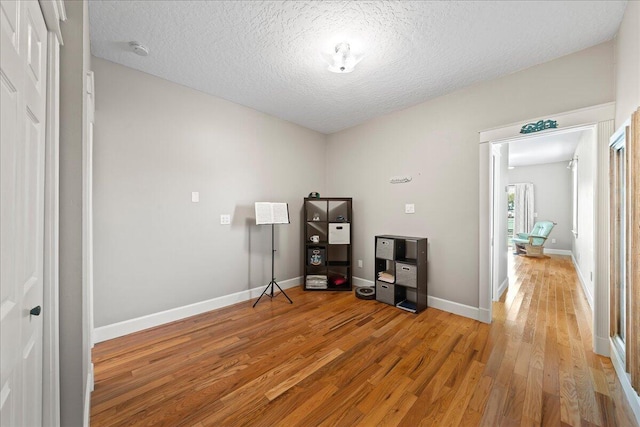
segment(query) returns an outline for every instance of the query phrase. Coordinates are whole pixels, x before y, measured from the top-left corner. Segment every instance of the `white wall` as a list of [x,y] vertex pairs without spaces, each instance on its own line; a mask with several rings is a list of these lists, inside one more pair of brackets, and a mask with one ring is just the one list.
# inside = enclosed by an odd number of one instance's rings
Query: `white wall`
[[594,284],[593,280],[595,239],[594,232],[594,184],[596,177],[596,169],[595,150],[596,136],[591,132],[585,132],[581,137],[575,155],[578,159],[578,235],[573,239],[572,252],[577,263],[578,273],[586,286],[587,296],[593,306]]
[[[276,226],[276,279],[280,281],[301,276],[301,211],[303,197],[313,190],[325,195],[325,136],[318,133],[256,111],[102,59],[93,58],[96,86],[96,117],[94,150],[95,270],[94,275],[95,323],[98,327],[266,285],[271,277],[271,230],[269,226],[254,226],[254,201],[289,202],[291,225]],[[233,215],[231,227],[220,225],[220,214]],[[200,203],[191,203],[191,191],[200,192]]]
[[[554,163],[515,167],[508,172],[510,184],[529,182],[534,184],[534,210],[537,214],[536,220],[549,220],[557,223],[554,227],[545,245],[545,249],[554,249],[571,250],[573,239],[571,231],[572,225],[572,194],[571,190],[572,180],[571,170],[567,169],[568,161]],[[552,239],[556,239],[556,243],[552,243]]]
[[616,69],[616,129],[622,125],[640,105],[640,2],[636,1],[629,1],[618,33],[616,37],[615,53]]
[[83,119],[86,113],[84,102],[85,76],[90,66],[88,27],[88,11],[86,1],[65,1],[67,20],[61,23],[63,42],[60,51],[60,137],[59,200],[60,212],[59,221],[59,341],[61,426],[83,426],[84,399],[90,353],[85,341],[88,333],[86,320],[83,315],[82,224],[82,156],[86,135]]
[[[355,275],[369,280],[373,279],[373,239],[376,234],[389,233],[429,237],[429,295],[473,307],[479,306],[478,222],[479,212],[478,186],[479,172],[478,131],[556,112],[568,111],[612,101],[614,97],[613,45],[609,42],[502,78],[472,86],[329,136],[327,156],[327,188],[330,193],[354,196],[354,259],[364,259],[364,269],[355,268]],[[390,175],[413,175],[413,181],[407,184],[393,185],[388,182]],[[416,213],[410,216],[403,213],[405,203],[415,203]]]

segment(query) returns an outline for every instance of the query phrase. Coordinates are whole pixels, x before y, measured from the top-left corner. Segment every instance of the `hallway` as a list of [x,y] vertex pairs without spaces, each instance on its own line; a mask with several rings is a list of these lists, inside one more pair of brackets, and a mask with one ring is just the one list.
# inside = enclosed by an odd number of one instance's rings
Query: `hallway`
[[510,286],[499,302],[493,303],[494,322],[489,336],[493,347],[484,375],[493,379],[483,421],[484,426],[513,424],[538,425],[540,420],[546,425],[567,425],[634,426],[635,422],[624,397],[610,359],[596,355],[592,350],[592,327],[591,312],[570,257],[553,255],[542,258],[533,258],[509,255],[509,272]]

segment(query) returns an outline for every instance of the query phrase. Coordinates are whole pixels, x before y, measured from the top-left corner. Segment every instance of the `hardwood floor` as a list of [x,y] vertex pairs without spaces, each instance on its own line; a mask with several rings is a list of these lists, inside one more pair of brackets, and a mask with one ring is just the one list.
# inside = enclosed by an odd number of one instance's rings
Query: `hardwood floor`
[[489,325],[430,308],[417,316],[374,301],[357,300],[352,293],[307,292],[297,288],[286,291],[295,303],[290,305],[282,296],[260,302],[255,309],[247,302],[99,344],[94,348],[95,390],[92,395],[91,422],[93,426],[151,425],[182,426],[376,426],[478,426],[545,425],[554,426],[636,426],[610,361],[592,353],[590,312],[569,257],[554,256],[543,259],[514,257],[510,289],[494,307],[494,323]]

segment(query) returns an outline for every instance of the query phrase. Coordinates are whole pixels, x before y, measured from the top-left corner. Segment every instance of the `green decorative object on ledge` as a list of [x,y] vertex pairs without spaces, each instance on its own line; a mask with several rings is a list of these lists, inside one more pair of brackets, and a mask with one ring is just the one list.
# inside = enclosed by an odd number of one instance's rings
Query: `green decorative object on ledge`
[[538,132],[546,129],[557,128],[557,122],[554,120],[541,120],[535,123],[531,123],[524,125],[521,129],[520,133],[524,134]]

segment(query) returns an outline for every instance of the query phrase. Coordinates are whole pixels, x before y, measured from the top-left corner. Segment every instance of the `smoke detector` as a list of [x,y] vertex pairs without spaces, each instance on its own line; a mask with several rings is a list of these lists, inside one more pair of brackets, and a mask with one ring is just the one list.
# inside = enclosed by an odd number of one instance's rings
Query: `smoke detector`
[[145,46],[139,43],[139,42],[132,41],[128,43],[134,53],[140,56],[144,57],[149,55],[149,49]]

